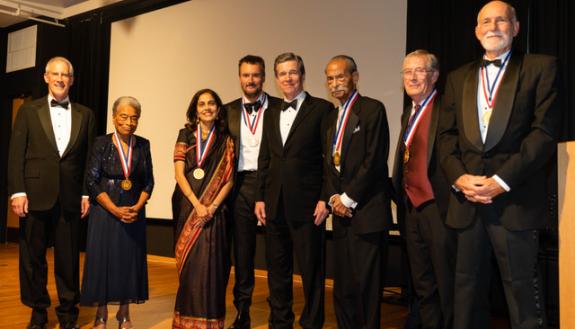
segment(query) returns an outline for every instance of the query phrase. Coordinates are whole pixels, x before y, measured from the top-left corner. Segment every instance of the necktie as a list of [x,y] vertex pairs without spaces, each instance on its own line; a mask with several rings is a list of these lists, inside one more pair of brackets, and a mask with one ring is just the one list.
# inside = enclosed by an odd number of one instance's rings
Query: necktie
[[68,101],[58,102],[57,100],[53,99],[52,99],[50,103],[50,106],[53,107],[57,107],[68,108],[69,103]]
[[483,59],[483,66],[487,67],[488,65],[492,64],[496,66],[497,67],[501,67],[502,65],[502,63],[500,59],[491,60],[485,59]]
[[253,114],[251,113],[253,112],[257,113],[261,105],[259,100],[253,103],[246,103],[245,102],[244,107],[249,114]]
[[290,102],[287,102],[285,101],[282,103],[281,110],[284,111],[288,108],[291,107],[295,110],[297,110],[297,99],[294,100]]

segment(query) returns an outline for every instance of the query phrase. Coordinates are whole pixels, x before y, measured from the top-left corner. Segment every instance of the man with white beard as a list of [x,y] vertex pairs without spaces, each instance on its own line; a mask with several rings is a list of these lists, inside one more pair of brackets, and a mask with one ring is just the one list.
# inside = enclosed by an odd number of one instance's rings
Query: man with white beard
[[512,49],[512,40],[520,31],[514,8],[502,1],[491,1],[479,11],[475,33],[485,51],[483,59],[467,64],[451,73],[447,80],[440,118],[439,153],[442,167],[452,187],[446,223],[457,230],[458,246],[455,275],[454,328],[489,328],[489,285],[492,251],[495,254],[507,300],[511,328],[545,328],[546,324],[542,286],[537,270],[538,230],[545,226],[547,203],[545,166],[555,152],[560,116],[557,89],[557,63],[555,58],[542,55],[524,55]]

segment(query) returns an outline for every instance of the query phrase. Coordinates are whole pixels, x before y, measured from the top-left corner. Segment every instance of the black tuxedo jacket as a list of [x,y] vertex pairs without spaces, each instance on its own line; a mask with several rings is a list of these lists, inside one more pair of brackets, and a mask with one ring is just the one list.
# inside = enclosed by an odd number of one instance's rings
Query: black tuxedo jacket
[[[388,170],[387,161],[389,149],[389,129],[384,105],[379,101],[361,95],[352,107],[344,132],[341,149],[341,164],[339,172],[334,165],[332,151],[337,122],[338,111],[333,111],[329,114],[325,131],[326,148],[327,150],[325,159],[326,187],[327,196],[344,193],[357,203],[350,221],[351,227],[356,234],[372,233],[382,231],[388,228],[391,223]],[[335,235],[338,231],[338,226],[343,224],[347,219],[334,216],[333,226]]]
[[[427,175],[431,184],[437,206],[441,216],[445,220],[447,212],[450,185],[442,171],[437,153],[438,135],[438,128],[441,105],[441,99],[438,94],[435,98],[431,114],[431,119],[428,136],[428,141],[427,160],[428,170]],[[401,128],[396,148],[395,155],[392,179],[396,203],[398,211],[398,221],[403,221],[405,215],[404,208],[404,201],[406,197],[403,186],[403,157],[405,149],[403,138],[411,114],[412,108],[411,104],[404,109],[401,119]]]
[[281,106],[268,107],[264,116],[264,127],[258,162],[258,167],[256,201],[264,201],[266,206],[266,214],[269,221],[276,218],[281,195],[285,214],[288,220],[297,221],[304,221],[313,220],[313,213],[317,203],[320,199],[327,202],[326,196],[322,192],[323,172],[324,138],[321,132],[327,115],[334,107],[330,102],[307,94],[298,111],[284,146],[282,143],[280,128],[280,120]]
[[[451,184],[455,182],[457,178],[466,173],[487,176],[498,175],[512,189],[495,198],[492,205],[502,224],[509,230],[522,230],[543,228],[546,215],[546,176],[543,169],[556,149],[556,140],[559,130],[560,111],[557,93],[557,63],[555,58],[542,55],[525,55],[514,52],[510,59],[498,91],[485,142],[481,140],[477,107],[477,95],[479,76],[480,60],[466,65],[454,71],[448,76],[440,120],[440,132],[439,149],[442,166]],[[476,209],[484,206],[467,201],[462,193],[452,191],[449,206],[447,223],[456,228],[464,228],[473,222]]]
[[88,195],[87,190],[84,185],[84,173],[87,153],[90,148],[95,135],[95,122],[93,112],[86,107],[76,103],[71,104],[71,133],[68,145],[61,157],[58,151],[50,116],[47,96],[39,99],[23,104],[19,111],[15,121],[10,142],[8,172],[9,176],[8,181],[10,194],[21,192],[26,192],[29,202],[29,210],[34,211],[51,209],[58,200],[65,210],[76,212],[80,210],[81,195]]
[[[242,104],[242,98],[239,98],[225,105],[227,113],[228,123],[228,127],[229,133],[232,138],[234,142],[235,152],[234,162],[235,166],[235,172],[237,172],[237,168],[239,161],[239,157],[241,138],[241,126],[243,121],[242,114],[243,107]],[[281,106],[282,100],[276,97],[271,96],[266,94],[268,102],[268,106],[266,112],[272,108],[278,108]],[[262,125],[265,118],[265,116],[259,120],[263,121],[258,124]]]

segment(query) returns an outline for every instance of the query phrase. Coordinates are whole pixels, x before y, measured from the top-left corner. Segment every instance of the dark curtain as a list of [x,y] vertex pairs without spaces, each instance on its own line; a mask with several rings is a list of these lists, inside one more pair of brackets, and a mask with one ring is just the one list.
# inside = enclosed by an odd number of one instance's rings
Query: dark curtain
[[106,130],[108,79],[109,74],[108,69],[110,45],[110,24],[105,24],[102,17],[102,13],[98,12],[94,12],[77,19],[70,20],[68,23],[68,35],[70,48],[69,59],[74,64],[75,72],[75,79],[74,86],[71,90],[71,98],[91,108],[95,113],[98,131],[98,135],[104,134]]

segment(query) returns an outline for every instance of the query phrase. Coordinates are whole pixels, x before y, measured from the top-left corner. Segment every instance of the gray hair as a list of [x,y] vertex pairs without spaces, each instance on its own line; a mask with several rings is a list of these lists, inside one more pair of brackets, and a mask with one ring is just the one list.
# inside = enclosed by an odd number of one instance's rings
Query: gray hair
[[135,98],[131,96],[121,96],[113,103],[112,112],[112,116],[116,115],[118,107],[121,105],[128,105],[136,110],[138,117],[141,115],[141,105],[139,101]]
[[274,72],[277,78],[277,66],[282,63],[289,61],[296,61],[299,70],[301,75],[305,75],[305,69],[304,65],[303,60],[300,56],[295,54],[292,52],[288,52],[280,54],[276,58],[274,64]]
[[70,76],[73,76],[74,74],[74,69],[72,64],[69,60],[64,57],[60,56],[58,56],[51,58],[47,63],[45,68],[45,72],[48,73],[49,71],[49,69],[48,69],[51,64],[55,62],[63,62],[67,64],[69,71]]
[[435,71],[439,71],[439,62],[437,57],[432,53],[424,49],[418,49],[406,55],[404,60],[410,57],[421,57],[425,58],[427,64],[427,68]]
[[332,57],[329,62],[330,63],[341,60],[346,62],[346,69],[350,75],[358,71],[356,62],[355,61],[351,56],[345,55],[338,55],[333,57]]

